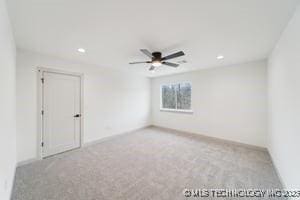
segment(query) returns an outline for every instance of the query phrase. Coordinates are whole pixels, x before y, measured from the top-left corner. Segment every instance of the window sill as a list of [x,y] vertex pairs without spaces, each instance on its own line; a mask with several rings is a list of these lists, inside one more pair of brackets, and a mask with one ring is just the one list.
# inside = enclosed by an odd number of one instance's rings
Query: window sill
[[161,108],[160,111],[168,112],[172,112],[185,113],[191,113],[192,115],[193,111],[194,110],[187,110],[173,109],[167,109]]

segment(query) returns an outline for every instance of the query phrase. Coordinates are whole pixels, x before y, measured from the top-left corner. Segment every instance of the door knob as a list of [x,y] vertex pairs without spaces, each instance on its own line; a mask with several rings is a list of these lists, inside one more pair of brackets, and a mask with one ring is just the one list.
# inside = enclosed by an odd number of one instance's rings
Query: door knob
[[73,116],[76,118],[81,117],[81,114],[77,114]]

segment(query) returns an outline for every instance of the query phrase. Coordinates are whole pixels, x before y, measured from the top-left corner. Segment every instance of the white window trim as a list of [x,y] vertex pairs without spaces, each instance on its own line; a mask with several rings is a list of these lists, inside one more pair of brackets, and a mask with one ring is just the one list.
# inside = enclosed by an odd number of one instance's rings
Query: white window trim
[[174,109],[160,108],[160,111],[172,112],[176,112],[189,113],[193,113],[193,110],[189,110],[179,109]]
[[[167,83],[161,84],[160,87],[160,111],[173,112],[189,113],[193,113],[192,106],[192,92],[193,94],[192,89],[193,91],[192,87],[192,83],[188,81],[178,81],[180,82]],[[170,85],[183,84],[183,83],[187,83],[190,84],[191,88],[191,109],[177,109],[163,108],[162,99],[162,86]],[[176,100],[175,98],[176,104],[177,107],[177,92],[175,89]]]

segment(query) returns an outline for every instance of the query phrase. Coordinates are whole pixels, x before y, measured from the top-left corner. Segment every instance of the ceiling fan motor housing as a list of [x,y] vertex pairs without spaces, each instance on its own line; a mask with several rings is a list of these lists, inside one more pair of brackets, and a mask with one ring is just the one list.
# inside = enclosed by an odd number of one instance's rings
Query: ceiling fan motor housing
[[162,53],[160,52],[153,52],[152,55],[153,56],[152,61],[161,61],[162,55]]

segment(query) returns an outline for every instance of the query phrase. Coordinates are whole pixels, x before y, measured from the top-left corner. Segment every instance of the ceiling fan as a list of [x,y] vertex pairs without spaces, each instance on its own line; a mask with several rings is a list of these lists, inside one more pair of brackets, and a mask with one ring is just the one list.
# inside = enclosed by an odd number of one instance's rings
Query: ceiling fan
[[180,51],[164,57],[162,57],[162,53],[160,52],[154,52],[152,53],[146,49],[141,49],[140,51],[150,58],[151,58],[151,61],[133,62],[128,63],[131,64],[136,64],[147,63],[151,64],[151,68],[150,66],[149,71],[151,71],[155,70],[156,67],[158,67],[162,65],[166,65],[172,67],[178,67],[179,65],[179,64],[168,62],[165,61],[167,60],[179,57],[185,55],[183,51]]

